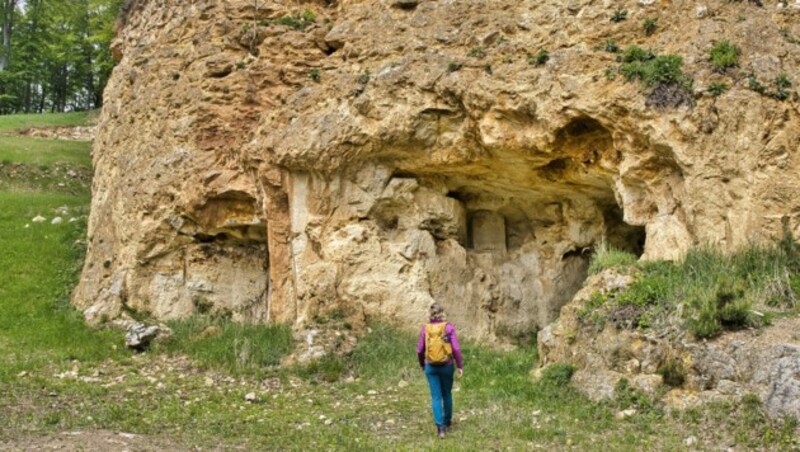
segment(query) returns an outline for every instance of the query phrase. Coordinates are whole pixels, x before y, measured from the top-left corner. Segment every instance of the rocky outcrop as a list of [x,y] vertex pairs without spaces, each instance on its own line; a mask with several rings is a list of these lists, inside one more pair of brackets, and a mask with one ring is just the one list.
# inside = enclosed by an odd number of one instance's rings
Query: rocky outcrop
[[[797,369],[800,364],[800,317],[777,319],[769,328],[729,332],[714,340],[696,340],[687,332],[675,327],[646,330],[625,328],[608,321],[600,331],[581,321],[579,313],[597,291],[605,292],[625,289],[633,277],[608,270],[589,278],[586,285],[562,310],[559,319],[542,330],[538,336],[540,363],[534,374],[540,374],[548,366],[555,363],[571,363],[577,367],[571,383],[592,400],[614,397],[621,379],[627,380],[630,386],[653,396],[660,396],[668,407],[682,409],[717,400],[740,400],[754,394],[762,400],[767,411],[773,416],[800,416],[800,374]],[[673,366],[672,371],[665,371],[666,366]]]
[[[352,323],[369,316],[416,325],[432,301],[443,301],[464,335],[486,339],[524,335],[550,322],[583,284],[590,250],[603,240],[649,259],[678,257],[693,244],[711,242],[729,250],[780,231],[783,216],[797,232],[800,209],[800,111],[795,91],[783,102],[747,88],[750,73],[767,84],[782,72],[797,74],[800,46],[785,36],[800,36],[798,5],[707,1],[703,15],[695,14],[696,2],[639,2],[628,6],[628,21],[610,22],[615,5],[585,1],[306,1],[294,6],[272,1],[139,1],[132,2],[114,47],[120,61],[109,84],[94,150],[95,172],[88,258],[73,301],[94,319],[119,315],[128,309],[147,311],[159,318],[183,317],[196,312],[217,312],[239,320],[305,323],[329,312],[344,312]],[[695,77],[694,100],[674,109],[650,108],[640,85],[606,77],[618,56],[603,50],[607,42],[639,45],[683,56],[685,72]],[[741,66],[721,75],[708,62],[709,48],[723,38],[742,47]],[[732,86],[718,98],[702,92],[716,80]],[[649,36],[640,29],[645,17],[659,17],[657,32]],[[545,48],[549,58],[532,57]]]

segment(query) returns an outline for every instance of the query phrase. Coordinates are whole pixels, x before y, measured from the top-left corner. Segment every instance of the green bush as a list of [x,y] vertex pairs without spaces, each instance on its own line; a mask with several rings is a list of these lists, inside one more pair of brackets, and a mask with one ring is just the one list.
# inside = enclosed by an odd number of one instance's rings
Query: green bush
[[682,72],[683,58],[677,55],[657,55],[649,51],[633,45],[628,47],[620,58],[621,64],[619,72],[623,74],[628,81],[640,80],[648,89],[646,105],[657,107],[675,107],[686,103],[691,104],[693,100],[691,95],[693,80]]
[[544,384],[556,386],[566,386],[570,381],[576,369],[572,364],[562,363],[553,363],[543,369],[540,382]]
[[309,71],[309,78],[314,81],[316,82],[320,81],[321,76],[320,71],[319,69],[315,68],[314,68]]
[[461,69],[463,64],[456,62],[453,61],[449,63],[447,68],[447,72],[452,73],[457,71]]
[[739,62],[738,60],[741,53],[741,49],[727,40],[723,40],[713,46],[710,53],[710,60],[715,69],[720,72],[732,67],[739,67]]
[[615,53],[619,52],[620,48],[614,40],[607,40],[604,45],[603,49],[607,52],[611,53]]

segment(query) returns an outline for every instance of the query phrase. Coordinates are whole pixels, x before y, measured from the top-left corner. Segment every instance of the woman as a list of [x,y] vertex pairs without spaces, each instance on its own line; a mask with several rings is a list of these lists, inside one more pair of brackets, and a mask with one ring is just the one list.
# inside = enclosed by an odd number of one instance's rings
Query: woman
[[433,415],[437,428],[437,434],[440,439],[444,437],[452,422],[452,389],[454,372],[453,359],[455,362],[459,378],[463,373],[463,362],[455,327],[451,324],[445,322],[446,316],[444,310],[437,302],[430,306],[430,322],[423,326],[419,338],[417,350],[419,362],[427,378],[431,394]]

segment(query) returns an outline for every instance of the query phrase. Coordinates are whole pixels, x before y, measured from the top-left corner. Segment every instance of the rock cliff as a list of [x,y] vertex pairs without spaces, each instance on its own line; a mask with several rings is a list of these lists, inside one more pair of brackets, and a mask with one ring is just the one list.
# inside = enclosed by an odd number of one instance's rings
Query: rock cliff
[[[119,63],[107,88],[93,156],[95,169],[87,262],[72,301],[92,320],[118,316],[128,310],[145,311],[165,320],[210,311],[245,321],[304,323],[335,312],[355,320],[370,317],[417,325],[431,302],[441,300],[466,336],[491,340],[525,335],[550,322],[583,284],[591,250],[603,241],[650,259],[675,259],[693,245],[710,242],[728,250],[780,233],[783,216],[800,233],[800,105],[795,88],[777,79],[800,74],[800,1],[733,2],[720,0],[698,1],[354,0],[274,2],[261,0],[130,1],[114,44]],[[633,44],[662,55],[680,55],[683,72],[694,84],[646,86],[620,73],[620,51]],[[720,71],[709,60],[710,48],[725,39],[739,47],[738,65]],[[644,19],[657,19],[654,30],[643,30]]]

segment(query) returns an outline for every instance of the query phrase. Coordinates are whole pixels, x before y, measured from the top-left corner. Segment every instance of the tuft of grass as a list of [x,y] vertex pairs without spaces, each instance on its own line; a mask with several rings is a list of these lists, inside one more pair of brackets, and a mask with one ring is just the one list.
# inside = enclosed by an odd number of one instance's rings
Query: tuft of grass
[[650,36],[655,33],[657,27],[658,19],[659,18],[646,18],[643,23],[643,29],[645,33],[645,35]]
[[710,84],[707,90],[713,97],[718,97],[722,94],[729,89],[729,85],[723,82],[715,82]]
[[486,54],[485,50],[481,47],[475,47],[471,49],[470,49],[466,56],[473,58],[480,59],[485,58]]
[[447,70],[448,73],[453,73],[460,70],[462,68],[462,64],[458,62],[452,61],[448,63]]
[[626,267],[636,265],[638,259],[634,254],[624,251],[608,247],[605,243],[602,243],[595,251],[591,259],[589,270],[589,274],[594,274],[606,269],[616,267]]
[[610,20],[615,23],[618,23],[623,21],[627,19],[628,11],[627,9],[618,9],[613,12]]
[[788,89],[793,85],[787,73],[780,73],[776,78],[774,83],[776,88],[773,97],[779,100],[787,100],[790,96]]
[[603,49],[607,52],[612,53],[617,53],[621,50],[617,44],[614,40],[607,40],[604,45]]
[[248,374],[253,375],[262,375],[268,371],[270,367],[278,365],[283,357],[292,351],[294,345],[291,329],[283,325],[256,325],[236,323],[226,319],[213,319],[207,316],[196,316],[184,320],[174,321],[169,324],[174,333],[162,347],[164,351],[175,353],[186,353],[197,361],[210,367],[223,369],[236,375]]
[[685,383],[686,377],[686,371],[680,361],[676,359],[672,359],[665,362],[657,369],[656,373],[662,376],[664,383],[672,387],[681,387]]
[[572,364],[564,363],[555,363],[548,366],[542,370],[542,377],[539,383],[560,387],[566,386],[570,381],[576,369]]
[[319,69],[318,68],[314,68],[309,71],[309,78],[315,82],[319,82],[321,78],[321,73]]
[[739,66],[739,57],[741,53],[741,49],[739,47],[727,40],[722,40],[713,46],[711,50],[709,59],[717,72],[722,72],[726,69]]
[[541,66],[547,63],[550,57],[549,52],[545,49],[541,49],[534,55],[528,55],[528,62],[533,65],[537,66]]

